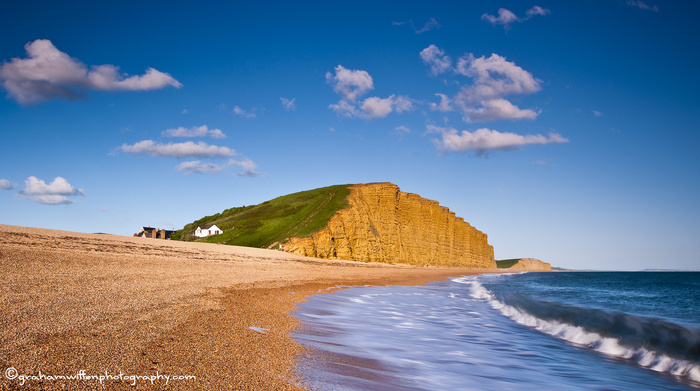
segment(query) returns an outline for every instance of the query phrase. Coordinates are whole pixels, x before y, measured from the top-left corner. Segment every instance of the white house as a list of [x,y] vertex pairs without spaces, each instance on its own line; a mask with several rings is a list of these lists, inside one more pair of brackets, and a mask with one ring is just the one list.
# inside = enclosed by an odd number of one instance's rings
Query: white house
[[205,237],[213,235],[218,235],[223,233],[223,231],[214,224],[204,224],[204,225],[197,227],[194,233],[196,237]]

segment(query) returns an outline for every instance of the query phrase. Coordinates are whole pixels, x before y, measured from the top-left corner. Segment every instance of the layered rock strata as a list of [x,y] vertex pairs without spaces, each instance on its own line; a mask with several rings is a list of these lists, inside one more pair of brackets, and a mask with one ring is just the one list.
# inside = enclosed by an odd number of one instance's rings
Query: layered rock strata
[[532,258],[522,258],[524,259],[519,259],[517,263],[510,267],[503,270],[514,271],[551,271],[551,264]]
[[291,238],[284,246],[284,250],[301,255],[329,259],[343,259],[369,262],[406,263],[415,265],[441,266],[496,269],[493,247],[488,244],[487,235],[476,229],[436,201],[426,199],[414,194],[401,192],[398,186],[390,183],[373,183],[352,186],[348,201],[350,206],[334,215],[325,228],[306,238]]

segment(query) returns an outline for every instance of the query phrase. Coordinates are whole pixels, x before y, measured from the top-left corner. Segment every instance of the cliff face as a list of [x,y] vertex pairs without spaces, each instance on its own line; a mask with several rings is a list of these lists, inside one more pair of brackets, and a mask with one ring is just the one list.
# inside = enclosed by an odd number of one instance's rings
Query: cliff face
[[536,259],[530,258],[524,258],[519,260],[516,264],[508,268],[501,270],[526,271],[551,271],[551,264]]
[[425,199],[417,195],[403,192],[396,185],[389,183],[374,183],[354,186],[348,200],[350,206],[333,216],[326,227],[307,238],[292,238],[284,246],[285,250],[301,255],[330,259],[342,259],[364,261],[475,268],[496,268],[493,249],[487,242],[487,235],[474,228],[436,201]]

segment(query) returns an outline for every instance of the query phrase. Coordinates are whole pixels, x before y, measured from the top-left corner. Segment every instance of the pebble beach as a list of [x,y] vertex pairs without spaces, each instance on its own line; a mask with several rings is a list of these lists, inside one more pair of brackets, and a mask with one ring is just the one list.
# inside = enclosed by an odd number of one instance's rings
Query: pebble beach
[[295,362],[306,352],[289,335],[300,325],[290,312],[310,295],[332,292],[347,286],[382,285],[421,285],[449,277],[479,273],[475,270],[447,268],[415,268],[411,266],[315,259],[273,250],[100,234],[92,234],[0,225],[0,367],[2,374],[0,389],[106,389],[159,390],[164,389],[303,390],[303,379],[294,370]]

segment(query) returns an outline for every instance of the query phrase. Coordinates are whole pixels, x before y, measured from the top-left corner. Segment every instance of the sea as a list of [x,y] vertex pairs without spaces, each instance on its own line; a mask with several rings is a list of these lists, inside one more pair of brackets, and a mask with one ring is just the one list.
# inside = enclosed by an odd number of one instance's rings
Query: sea
[[301,360],[296,371],[304,378],[303,385],[310,390],[619,390],[700,390],[700,272],[533,272],[516,274],[490,274],[456,277],[422,286],[353,287],[312,296],[293,313],[304,325],[293,335],[297,341],[308,348],[310,358]]

